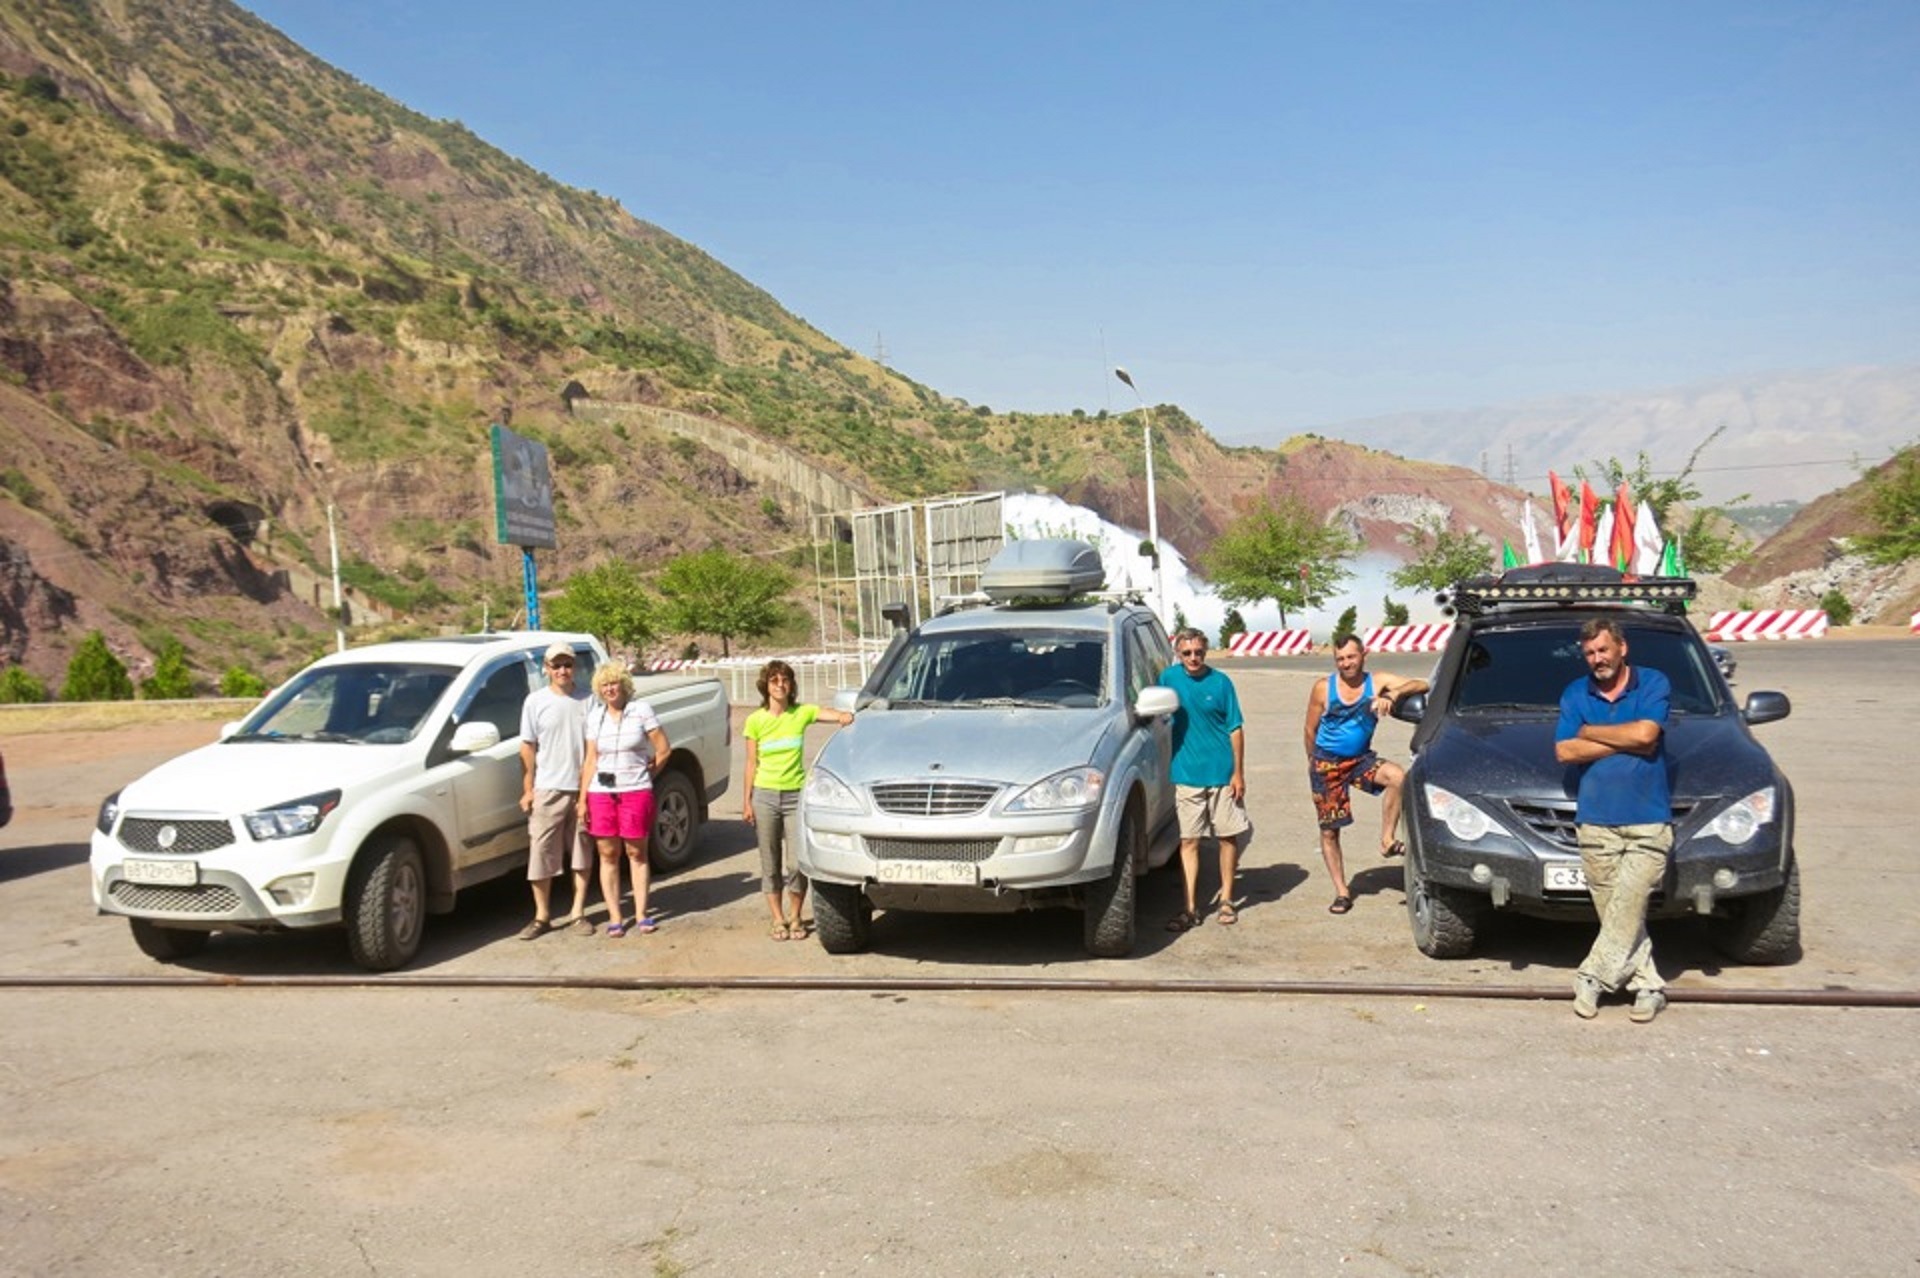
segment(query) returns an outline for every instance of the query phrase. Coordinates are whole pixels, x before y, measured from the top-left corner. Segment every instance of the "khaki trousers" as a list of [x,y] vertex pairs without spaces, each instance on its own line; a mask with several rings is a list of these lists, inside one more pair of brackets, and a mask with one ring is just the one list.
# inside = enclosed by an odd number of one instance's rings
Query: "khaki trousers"
[[1600,934],[1578,970],[1612,992],[1624,985],[1633,992],[1663,989],[1665,984],[1652,962],[1652,945],[1646,929],[1647,904],[1652,893],[1664,877],[1673,839],[1670,823],[1615,826],[1579,824],[1578,839],[1583,866],[1600,921]]

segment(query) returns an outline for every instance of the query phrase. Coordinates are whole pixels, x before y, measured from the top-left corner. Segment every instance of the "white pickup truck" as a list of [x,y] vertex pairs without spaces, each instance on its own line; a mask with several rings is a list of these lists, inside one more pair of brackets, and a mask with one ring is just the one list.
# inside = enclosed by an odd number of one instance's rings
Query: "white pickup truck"
[[[570,643],[587,671],[606,659],[600,643],[585,634],[523,632],[384,643],[325,657],[290,680],[214,743],[163,764],[103,802],[90,843],[93,900],[101,913],[126,916],[139,949],[162,962],[195,956],[216,930],[269,931],[345,925],[354,962],[372,971],[399,968],[418,952],[427,914],[451,912],[460,888],[525,869],[528,841],[519,750],[520,707],[529,691],[544,685],[541,657],[552,642]],[[637,696],[655,708],[672,747],[671,760],[656,780],[658,807],[650,859],[663,870],[690,860],[699,826],[729,783],[730,719],[725,689],[711,677],[651,676],[636,679]]]

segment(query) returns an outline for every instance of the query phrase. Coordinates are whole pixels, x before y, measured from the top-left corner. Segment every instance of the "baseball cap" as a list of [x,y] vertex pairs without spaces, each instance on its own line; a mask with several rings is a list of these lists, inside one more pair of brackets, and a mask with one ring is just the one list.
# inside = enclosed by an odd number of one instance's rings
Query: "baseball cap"
[[545,659],[549,663],[556,658],[563,657],[571,660],[575,658],[575,653],[572,646],[564,642],[555,642],[546,650]]

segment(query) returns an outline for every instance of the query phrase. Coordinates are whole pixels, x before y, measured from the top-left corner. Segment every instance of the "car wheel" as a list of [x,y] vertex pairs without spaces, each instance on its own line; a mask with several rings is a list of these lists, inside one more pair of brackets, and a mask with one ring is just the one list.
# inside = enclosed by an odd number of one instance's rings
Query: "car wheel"
[[1790,860],[1786,879],[1779,888],[1730,903],[1729,917],[1712,919],[1709,924],[1711,938],[1716,947],[1730,959],[1744,964],[1775,965],[1789,962],[1798,956],[1800,947],[1800,879],[1796,858]]
[[1140,830],[1130,808],[1122,818],[1115,842],[1112,869],[1108,875],[1087,887],[1084,904],[1084,947],[1091,956],[1104,958],[1124,958],[1132,952],[1135,942],[1137,883],[1134,868],[1140,854]]
[[362,855],[350,879],[345,917],[351,954],[355,964],[370,971],[386,971],[402,967],[416,955],[422,938],[426,916],[427,886],[423,860],[416,844],[406,837],[390,837],[372,846]]
[[1404,868],[1406,901],[1415,944],[1422,953],[1432,958],[1445,959],[1468,957],[1473,951],[1486,908],[1484,899],[1471,893],[1432,883],[1421,872],[1418,855],[1410,851]]
[[867,949],[871,937],[872,903],[859,886],[815,881],[812,884],[814,923],[817,936],[826,952],[837,954],[857,953]]
[[171,962],[191,958],[201,953],[210,941],[211,933],[204,930],[169,927],[147,919],[133,918],[128,920],[133,940],[142,953],[160,962]]
[[683,868],[692,860],[700,822],[699,799],[691,779],[678,768],[664,771],[656,782],[654,793],[656,804],[653,828],[649,844],[649,862],[653,869],[664,872]]

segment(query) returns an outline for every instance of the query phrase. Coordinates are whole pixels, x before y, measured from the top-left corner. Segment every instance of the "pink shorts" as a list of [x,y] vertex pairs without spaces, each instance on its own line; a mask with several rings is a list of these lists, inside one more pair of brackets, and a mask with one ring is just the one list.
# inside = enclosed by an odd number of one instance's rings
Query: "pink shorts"
[[588,807],[587,832],[600,840],[617,838],[629,843],[644,843],[649,836],[654,817],[655,801],[651,788],[610,793],[590,791],[587,796]]

